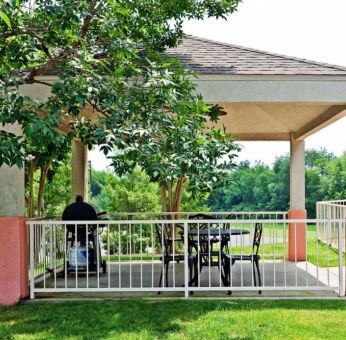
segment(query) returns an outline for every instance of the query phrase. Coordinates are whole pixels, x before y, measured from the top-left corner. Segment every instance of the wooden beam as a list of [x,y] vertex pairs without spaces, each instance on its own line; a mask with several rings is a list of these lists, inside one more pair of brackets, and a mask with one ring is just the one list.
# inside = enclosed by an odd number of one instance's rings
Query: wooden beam
[[294,139],[298,141],[304,140],[306,138],[316,132],[338,120],[346,115],[346,105],[335,105],[337,106],[332,106],[301,128],[293,133]]
[[290,134],[287,132],[271,132],[273,133],[268,132],[262,133],[263,132],[245,133],[234,133],[234,135],[231,131],[230,133],[232,137],[233,138],[238,141],[289,141],[290,139]]

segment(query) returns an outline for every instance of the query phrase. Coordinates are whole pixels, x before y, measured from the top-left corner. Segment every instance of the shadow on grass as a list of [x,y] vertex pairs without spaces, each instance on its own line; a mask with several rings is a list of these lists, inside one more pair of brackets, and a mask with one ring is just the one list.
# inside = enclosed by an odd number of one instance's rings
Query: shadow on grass
[[0,339],[14,338],[20,335],[34,339],[67,338],[97,339],[102,338],[140,338],[165,337],[175,335],[179,337],[185,335],[185,325],[199,321],[207,323],[212,321],[207,318],[210,312],[215,319],[217,311],[221,314],[233,313],[235,322],[239,322],[236,316],[241,314],[250,315],[255,312],[259,315],[267,311],[274,313],[279,310],[289,311],[290,310],[327,312],[326,316],[331,311],[341,311],[346,312],[346,305],[344,300],[314,300],[307,301],[291,300],[271,301],[267,300],[259,301],[244,300],[212,301],[183,301],[179,300],[163,301],[128,300],[126,301],[96,301],[22,304],[8,308],[0,307]]

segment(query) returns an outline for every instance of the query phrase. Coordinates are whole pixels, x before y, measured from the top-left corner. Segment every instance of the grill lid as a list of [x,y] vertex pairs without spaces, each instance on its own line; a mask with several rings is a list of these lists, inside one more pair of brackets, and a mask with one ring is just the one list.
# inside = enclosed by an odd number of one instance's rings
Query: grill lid
[[82,196],[77,196],[76,198],[76,202],[73,203],[67,206],[64,211],[62,215],[62,220],[97,220],[98,218],[98,209],[94,206],[85,202],[83,202],[83,200]]

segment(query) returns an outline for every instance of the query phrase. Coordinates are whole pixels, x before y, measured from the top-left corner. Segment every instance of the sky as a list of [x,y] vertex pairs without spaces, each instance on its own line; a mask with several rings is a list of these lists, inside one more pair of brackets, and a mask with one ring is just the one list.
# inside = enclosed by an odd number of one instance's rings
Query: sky
[[[346,0],[244,0],[239,6],[237,12],[229,16],[227,20],[206,19],[202,21],[190,21],[185,23],[184,28],[185,33],[214,40],[286,55],[334,64],[346,66],[346,26],[345,22]],[[346,149],[346,117],[305,139],[306,149],[319,149],[323,147],[337,155],[341,155]],[[239,155],[238,160],[249,160],[253,162],[259,160],[269,165],[273,163],[276,157],[289,152],[289,142],[240,142],[243,148]],[[104,170],[109,163],[99,151],[95,150],[90,153],[90,159],[95,170]]]

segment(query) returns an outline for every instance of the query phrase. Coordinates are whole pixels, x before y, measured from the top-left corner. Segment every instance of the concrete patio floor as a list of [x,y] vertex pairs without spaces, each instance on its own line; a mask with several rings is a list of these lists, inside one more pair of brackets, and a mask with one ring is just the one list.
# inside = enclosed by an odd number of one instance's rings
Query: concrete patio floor
[[[338,292],[331,290],[324,290],[328,283],[326,269],[319,269],[319,280],[317,280],[317,272],[310,263],[303,262],[297,263],[285,261],[260,261],[260,269],[263,287],[277,287],[277,290],[262,290],[262,297],[336,297]],[[89,273],[89,277],[83,273],[78,273],[77,278],[74,272],[69,273],[66,279],[58,272],[55,282],[54,277],[46,278],[45,287],[50,288],[117,288],[147,288],[158,287],[162,265],[159,261],[135,262],[112,262],[107,264],[107,274],[100,272],[99,281],[96,273]],[[239,261],[232,267],[231,284],[232,296],[247,297],[259,296],[258,291],[250,291],[245,288],[253,286],[251,263],[243,261],[242,265]],[[85,292],[62,292],[36,293],[34,297],[41,298],[49,297],[58,298],[113,298],[158,297],[157,292]],[[217,267],[203,267],[200,278],[199,287],[223,287],[219,271]],[[184,283],[184,263],[171,263],[169,271],[169,287],[183,288]],[[192,293],[194,297],[224,297],[228,296],[226,291],[200,291]],[[184,297],[184,292],[162,292],[160,297]],[[330,274],[330,287],[337,285],[337,276]],[[36,283],[35,288],[44,288],[44,281]],[[283,290],[282,287],[294,287],[300,287],[296,290]],[[318,287],[322,290],[309,290],[309,287]],[[237,287],[244,287],[245,291],[236,291]],[[336,271],[330,270],[331,274]],[[302,291],[301,287],[307,288]]]

